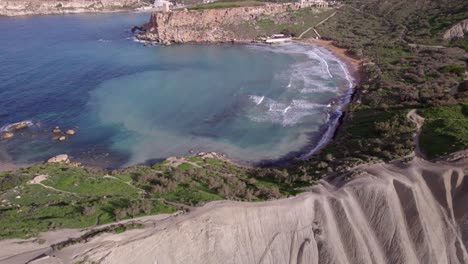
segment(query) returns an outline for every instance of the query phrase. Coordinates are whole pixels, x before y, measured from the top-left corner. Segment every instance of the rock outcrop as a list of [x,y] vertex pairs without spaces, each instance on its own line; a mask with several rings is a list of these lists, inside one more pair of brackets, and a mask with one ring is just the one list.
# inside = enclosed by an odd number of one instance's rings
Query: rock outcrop
[[[140,221],[146,224],[146,229],[128,231],[121,234],[105,234],[89,240],[85,243],[74,244],[59,251],[47,250],[48,233],[43,236],[47,244],[38,245],[39,250],[31,247],[31,243],[16,243],[0,242],[0,257],[8,255],[10,263],[29,260],[44,253],[44,258],[29,263],[73,263],[83,260],[101,263],[287,263],[295,264],[306,263],[354,263],[358,264],[375,263],[468,263],[468,189],[467,164],[462,155],[449,162],[431,163],[417,158],[409,163],[368,165],[357,168],[351,176],[334,178],[328,182],[323,181],[308,192],[294,198],[258,203],[246,203],[226,201],[211,203],[188,214],[172,216],[154,216],[153,221],[146,217]],[[56,231],[51,241],[60,241]],[[64,231],[63,239],[70,237],[69,231]]]
[[456,24],[449,29],[444,33],[443,38],[446,40],[450,40],[459,38],[463,38],[468,31],[468,19],[466,19]]
[[70,162],[69,158],[67,154],[61,154],[59,155],[58,155],[49,159],[48,159],[47,163],[68,163]]
[[144,6],[149,4],[138,0],[73,0],[69,1],[53,0],[0,0],[0,15],[9,16],[27,15],[48,14],[65,14],[72,13],[95,12],[103,12],[133,9]]
[[286,12],[299,9],[299,5],[289,4],[268,4],[264,6],[243,7],[224,9],[213,9],[197,11],[185,11],[181,10],[170,12],[156,12],[152,13],[150,20],[147,24],[142,27],[147,31],[137,36],[140,40],[153,41],[165,44],[173,42],[176,43],[184,43],[188,42],[199,43],[230,42],[234,41],[243,42],[249,42],[255,39],[255,37],[245,33],[247,28],[238,25],[250,22],[254,23],[259,20],[269,16],[274,16],[276,20],[288,14]]

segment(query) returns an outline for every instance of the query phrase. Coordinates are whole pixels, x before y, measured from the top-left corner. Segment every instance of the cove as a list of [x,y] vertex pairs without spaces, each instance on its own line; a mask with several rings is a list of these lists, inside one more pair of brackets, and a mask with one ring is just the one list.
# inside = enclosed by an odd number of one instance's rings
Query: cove
[[[86,14],[63,16],[0,18],[0,30],[5,33],[0,36],[0,128],[19,121],[29,120],[34,124],[27,129],[18,132],[12,139],[0,141],[0,159],[7,162],[26,163],[38,162],[56,154],[67,153],[75,160],[101,167],[121,167],[162,160],[170,156],[190,155],[201,151],[222,153],[236,162],[252,165],[259,165],[286,157],[292,153],[302,154],[310,152],[322,141],[327,130],[336,120],[349,92],[352,81],[344,65],[330,52],[320,47],[294,43],[274,46],[252,45],[175,45],[168,47],[147,47],[135,41],[128,29],[147,20],[148,14]],[[63,142],[52,140],[51,130],[56,126],[75,129],[78,133]]]

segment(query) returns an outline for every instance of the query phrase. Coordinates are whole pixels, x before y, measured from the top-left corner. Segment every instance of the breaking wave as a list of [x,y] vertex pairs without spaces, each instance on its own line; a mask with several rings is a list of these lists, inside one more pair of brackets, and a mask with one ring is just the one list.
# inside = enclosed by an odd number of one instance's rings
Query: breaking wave
[[278,124],[285,126],[293,126],[300,123],[301,119],[307,116],[315,115],[330,106],[323,104],[312,103],[306,100],[297,100],[293,99],[289,104],[283,103],[264,96],[250,96],[252,102],[260,108],[248,117],[255,122],[266,122]]
[[[275,77],[279,82],[283,81],[288,92],[287,98],[268,98],[263,95],[253,95],[249,97],[255,104],[256,111],[249,116],[250,119],[259,122],[270,122],[280,124],[284,126],[292,126],[302,123],[305,117],[312,116],[322,118],[324,123],[321,130],[321,136],[312,149],[300,157],[306,159],[315,153],[329,141],[333,135],[343,110],[343,106],[349,103],[351,97],[354,80],[344,63],[337,58],[329,51],[320,47],[311,47],[310,45],[290,44],[282,44],[273,46],[253,46],[252,49],[266,49],[273,52],[293,54],[296,56],[302,56],[303,59],[294,64],[286,71],[278,73]],[[329,104],[321,104],[315,103],[318,97],[323,97],[327,95],[330,97]],[[294,98],[291,99],[291,92]]]

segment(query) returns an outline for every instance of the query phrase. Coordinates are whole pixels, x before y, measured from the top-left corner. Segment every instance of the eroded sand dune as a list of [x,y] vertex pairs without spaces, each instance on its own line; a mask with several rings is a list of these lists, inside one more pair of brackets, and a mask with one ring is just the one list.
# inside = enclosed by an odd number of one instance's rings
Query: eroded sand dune
[[468,263],[468,180],[463,162],[456,164],[430,163],[417,158],[408,164],[376,165],[360,167],[352,178],[347,180],[336,179],[334,184],[322,182],[308,193],[293,198],[262,203],[217,202],[198,209],[191,213],[155,221],[146,229],[129,231],[122,234],[108,234],[100,236],[84,244],[77,244],[57,252],[48,252],[53,258],[39,259],[32,263],[49,263],[53,260],[69,263],[84,259],[107,263],[321,263]]

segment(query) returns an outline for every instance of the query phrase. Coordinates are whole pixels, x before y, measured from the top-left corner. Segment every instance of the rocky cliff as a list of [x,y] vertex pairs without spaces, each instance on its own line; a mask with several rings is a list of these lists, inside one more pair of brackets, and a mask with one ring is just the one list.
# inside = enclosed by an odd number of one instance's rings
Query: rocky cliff
[[[106,234],[89,240],[85,243],[74,244],[59,251],[48,250],[47,243],[51,243],[48,237],[44,244],[32,247],[32,243],[0,242],[0,258],[13,263],[23,263],[44,253],[40,258],[30,263],[72,263],[82,260],[101,263],[287,263],[295,264],[306,263],[360,263],[425,263],[468,263],[468,191],[467,162],[458,156],[459,161],[448,163],[431,163],[417,158],[409,163],[367,165],[356,168],[352,175],[322,182],[307,193],[288,199],[259,203],[215,202],[184,215],[141,220],[146,223],[147,229],[127,231],[121,234]],[[70,237],[70,231],[65,231],[64,238]],[[54,241],[59,241],[55,232]]]
[[466,19],[456,24],[446,31],[443,36],[444,39],[449,40],[459,38],[463,38],[468,31],[468,19]]
[[102,12],[134,9],[149,4],[139,0],[70,0],[72,1],[48,0],[43,1],[41,0],[0,0],[0,15],[9,16],[27,15],[46,14],[64,14],[71,13],[94,12]]
[[164,43],[168,43],[173,42],[178,43],[193,42],[197,43],[212,42],[223,42],[238,41],[243,42],[255,40],[256,34],[248,34],[249,29],[246,23],[254,23],[265,18],[274,16],[276,21],[286,17],[289,11],[300,9],[297,5],[293,5],[269,4],[269,5],[253,7],[244,7],[225,9],[213,9],[197,11],[190,11],[156,12],[152,14],[149,22],[144,26],[146,32],[138,36],[139,39]]

